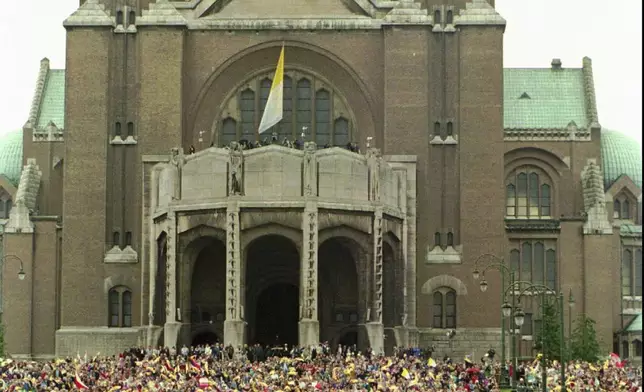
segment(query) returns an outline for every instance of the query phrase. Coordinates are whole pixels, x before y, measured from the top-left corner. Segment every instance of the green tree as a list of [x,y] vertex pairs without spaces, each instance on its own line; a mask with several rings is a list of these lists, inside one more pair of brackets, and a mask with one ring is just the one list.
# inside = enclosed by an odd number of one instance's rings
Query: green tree
[[595,326],[596,322],[584,314],[580,314],[575,322],[575,326],[570,339],[570,350],[572,359],[593,362],[597,361],[601,353],[600,345],[596,333]]
[[534,347],[548,359],[561,361],[561,330],[562,326],[560,322],[556,304],[548,302],[543,307],[543,311],[541,328],[537,335],[537,341]]

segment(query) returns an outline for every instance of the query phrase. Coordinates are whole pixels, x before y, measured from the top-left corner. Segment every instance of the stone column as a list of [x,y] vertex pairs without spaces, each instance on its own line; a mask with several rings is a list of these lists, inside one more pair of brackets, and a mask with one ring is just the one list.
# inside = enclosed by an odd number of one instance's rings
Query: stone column
[[165,302],[166,322],[164,326],[164,345],[167,347],[176,347],[177,341],[181,326],[176,317],[177,313],[177,284],[176,245],[177,241],[176,234],[176,213],[169,210],[166,222],[167,226],[166,230],[167,236],[167,250],[166,255],[167,259],[166,266],[167,270],[166,277],[166,297]]
[[370,345],[376,354],[384,354],[384,326],[382,320],[383,292],[383,240],[382,207],[377,207],[374,213],[373,228],[373,256],[372,260],[373,276],[370,309],[370,317],[367,321],[366,327]]
[[314,202],[307,202],[304,212],[302,227],[303,238],[300,273],[300,306],[301,312],[299,326],[299,344],[302,346],[308,346],[318,344],[319,340],[318,301],[318,219],[317,204]]
[[303,197],[307,200],[302,220],[302,229],[303,241],[301,249],[300,282],[300,306],[299,341],[300,347],[319,344],[318,296],[318,212],[316,199],[317,195],[317,166],[315,153],[317,149],[315,142],[307,142],[304,147],[303,176]]
[[241,296],[242,276],[240,242],[240,230],[239,207],[237,200],[231,200],[227,207],[226,249],[226,319],[224,323],[224,344],[237,347],[243,344],[245,339],[245,327],[244,316],[242,311]]

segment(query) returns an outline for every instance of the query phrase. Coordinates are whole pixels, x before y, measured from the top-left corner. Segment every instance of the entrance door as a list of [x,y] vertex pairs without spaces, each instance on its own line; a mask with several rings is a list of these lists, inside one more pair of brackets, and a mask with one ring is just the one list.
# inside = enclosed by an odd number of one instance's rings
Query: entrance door
[[299,308],[298,287],[290,284],[283,283],[279,283],[269,287],[260,293],[257,303],[255,323],[256,321],[256,331],[255,340],[259,343],[273,345],[281,345],[286,344],[293,345],[297,345],[298,341],[298,324]]

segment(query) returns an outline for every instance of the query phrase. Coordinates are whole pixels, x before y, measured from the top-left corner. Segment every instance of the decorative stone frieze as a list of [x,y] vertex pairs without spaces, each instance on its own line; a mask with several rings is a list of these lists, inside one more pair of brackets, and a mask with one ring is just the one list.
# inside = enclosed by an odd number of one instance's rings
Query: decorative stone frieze
[[173,212],[168,214],[166,221],[167,244],[166,247],[166,270],[166,302],[166,323],[172,323],[177,321],[177,297],[176,276],[177,272],[176,257],[176,244],[177,240],[176,233],[176,214]]
[[226,320],[233,321],[242,320],[244,316],[241,311],[241,265],[240,242],[240,231],[239,208],[237,203],[231,202],[227,209],[226,244]]
[[300,319],[317,320],[318,314],[318,231],[318,214],[317,207],[314,202],[308,202],[304,212],[302,226],[303,241],[302,264],[302,281],[304,289],[303,294],[303,300],[301,305],[302,313]]
[[47,126],[44,130],[40,129],[33,129],[32,140],[35,142],[64,142],[64,137],[63,130],[58,128],[54,122],[50,121]]
[[504,141],[573,141],[571,140],[582,142],[591,141],[591,133],[589,129],[583,128],[579,128],[572,121],[567,128],[540,129],[526,129],[506,128],[504,131]]
[[379,323],[382,323],[383,301],[383,223],[382,208],[376,208],[374,213],[373,230],[373,293],[372,316],[371,321]]

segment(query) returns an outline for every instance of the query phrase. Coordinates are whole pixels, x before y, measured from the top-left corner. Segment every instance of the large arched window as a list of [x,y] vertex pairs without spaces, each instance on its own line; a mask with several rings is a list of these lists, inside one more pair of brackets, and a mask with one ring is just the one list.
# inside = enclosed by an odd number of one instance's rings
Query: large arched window
[[245,139],[251,141],[258,141],[269,139],[275,132],[280,142],[285,138],[291,140],[300,139],[303,133],[305,140],[315,141],[318,146],[345,146],[353,140],[353,130],[352,117],[344,100],[333,87],[317,76],[298,71],[286,70],[283,82],[283,119],[260,136],[257,132],[270,92],[273,74],[269,72],[256,77],[244,84],[233,98],[226,104],[223,116],[217,124],[218,129],[215,143],[219,146],[229,145],[231,141]]
[[123,286],[116,286],[109,290],[108,297],[108,308],[109,318],[108,323],[109,327],[131,327],[133,322],[132,311],[132,304],[133,302],[131,289]]
[[529,219],[550,218],[552,215],[552,186],[546,179],[545,175],[536,171],[530,170],[519,170],[511,175],[506,184],[506,217],[510,218]]
[[554,247],[541,241],[523,241],[517,248],[510,250],[510,266],[515,271],[517,280],[526,281],[530,282],[534,284],[544,285],[553,290],[557,289],[557,273],[556,252]]
[[617,194],[614,198],[613,205],[613,219],[629,220],[633,220],[635,215],[632,207],[637,205],[635,198],[629,193],[622,191]]
[[633,295],[632,281],[633,279],[633,267],[632,269],[633,257],[632,252],[629,248],[623,251],[622,262],[621,274],[622,284],[622,295],[627,296]]
[[432,320],[432,326],[435,328],[456,328],[456,310],[457,312],[456,303],[456,293],[452,288],[443,287],[438,289],[433,293]]
[[642,296],[642,249],[638,247],[639,248],[628,248],[623,250],[622,255],[621,268],[622,296]]

